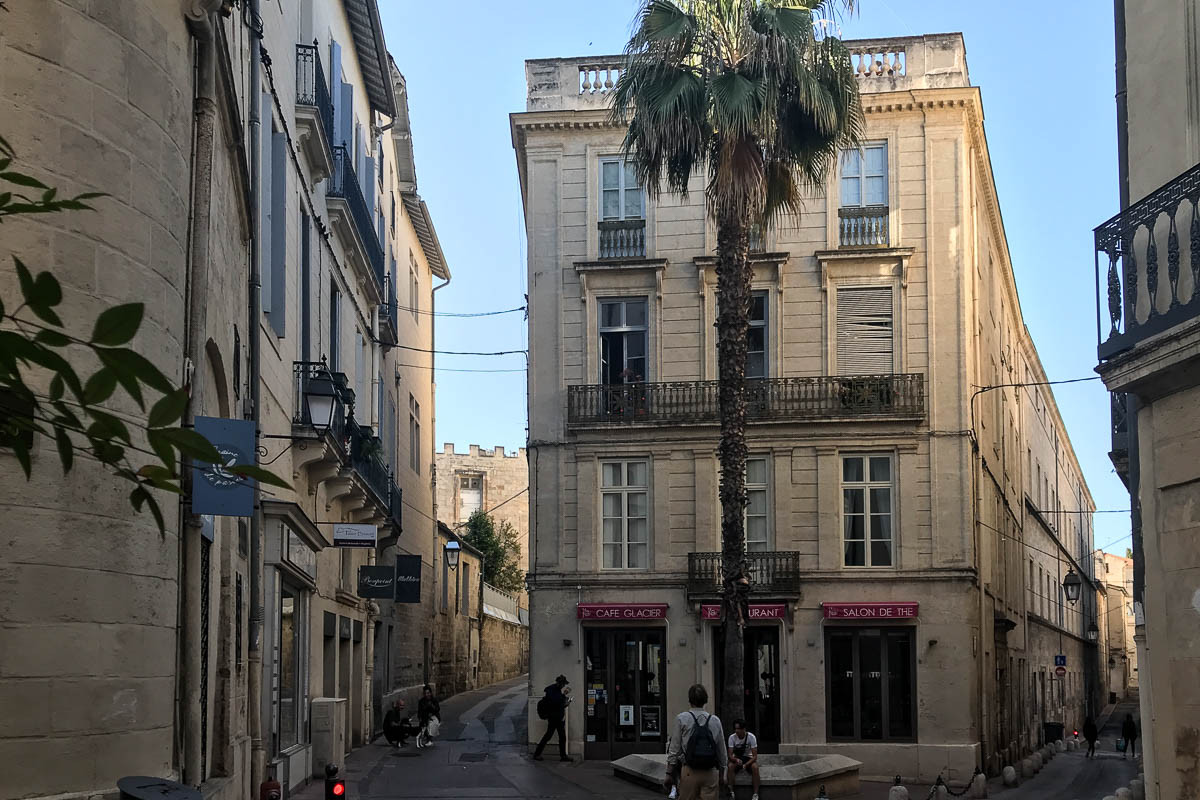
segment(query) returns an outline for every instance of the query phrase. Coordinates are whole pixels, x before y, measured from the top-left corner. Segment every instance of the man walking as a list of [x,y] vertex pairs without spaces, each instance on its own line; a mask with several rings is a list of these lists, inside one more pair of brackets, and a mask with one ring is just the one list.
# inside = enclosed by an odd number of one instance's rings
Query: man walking
[[546,687],[544,696],[539,702],[537,708],[539,717],[546,720],[547,728],[534,753],[533,760],[542,760],[542,753],[553,735],[557,730],[560,761],[571,761],[566,753],[565,712],[570,699],[569,695],[568,680],[564,675],[559,675],[553,684]]
[[725,737],[721,721],[703,709],[708,701],[708,693],[703,685],[697,684],[688,689],[689,710],[679,714],[672,729],[667,750],[667,784],[671,789],[678,782],[678,799],[683,800],[717,800],[721,774],[728,768],[728,757]]
[[1121,757],[1126,758],[1128,754],[1136,757],[1136,741],[1138,737],[1138,730],[1131,713],[1127,713],[1126,717],[1122,724],[1122,737],[1127,743],[1126,750]]

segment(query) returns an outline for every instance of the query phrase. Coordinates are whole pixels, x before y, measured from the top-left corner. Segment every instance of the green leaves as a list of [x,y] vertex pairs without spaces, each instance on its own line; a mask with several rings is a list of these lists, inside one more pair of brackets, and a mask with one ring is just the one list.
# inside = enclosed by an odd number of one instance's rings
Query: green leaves
[[113,347],[127,343],[133,338],[141,324],[144,312],[144,305],[140,303],[131,303],[104,310],[96,321],[90,341],[97,345]]
[[[145,311],[143,303],[130,303],[104,309],[96,318],[87,341],[69,332],[55,309],[63,302],[63,287],[51,272],[33,272],[16,256],[13,260],[22,302],[14,306],[0,300],[0,438],[0,449],[12,451],[28,481],[33,475],[31,456],[36,435],[52,439],[64,474],[75,467],[77,450],[89,453],[115,477],[133,485],[128,497],[134,511],[151,514],[160,533],[165,535],[165,517],[159,501],[160,492],[183,493],[183,457],[199,463],[220,463],[220,454],[206,438],[180,425],[190,401],[188,388],[178,388],[148,358],[128,347],[141,327]],[[104,196],[89,192],[60,200],[56,190],[12,168],[15,153],[0,135],[0,222],[10,215],[89,209],[85,201]],[[281,488],[291,488],[285,481],[255,464],[231,466],[235,474]],[[144,411],[148,394],[154,401],[144,421],[114,405],[118,387]],[[145,455],[152,460],[136,467],[129,460]],[[98,362],[99,366],[84,376],[78,370]],[[38,196],[28,196],[27,190],[39,190]]]

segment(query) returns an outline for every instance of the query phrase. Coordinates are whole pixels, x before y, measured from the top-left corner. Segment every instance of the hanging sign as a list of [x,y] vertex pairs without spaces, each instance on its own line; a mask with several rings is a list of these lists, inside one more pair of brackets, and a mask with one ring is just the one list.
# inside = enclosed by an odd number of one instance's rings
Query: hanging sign
[[[747,617],[748,621],[763,620],[780,620],[786,618],[786,603],[750,603],[747,610]],[[701,609],[701,620],[720,620],[723,616],[722,604],[702,604]]]
[[250,517],[253,513],[254,482],[230,472],[229,468],[235,465],[253,465],[257,463],[255,445],[255,425],[252,421],[198,416],[194,421],[194,430],[208,440],[222,457],[219,463],[194,462],[192,476],[192,512],[200,515],[235,516]]
[[420,555],[398,555],[396,559],[395,578],[395,602],[402,603],[416,604],[421,602],[421,580],[422,564]]
[[336,523],[334,527],[334,547],[363,547],[372,548],[376,546],[378,529],[376,525],[364,524]]
[[909,619],[917,617],[918,603],[914,602],[901,602],[891,603],[875,602],[853,603],[839,603],[823,602],[824,619],[866,619],[870,620],[887,619]]
[[631,603],[578,603],[577,608],[577,618],[583,620],[665,620],[668,605],[664,603],[649,603],[645,604]]
[[366,599],[394,599],[396,590],[396,572],[394,567],[365,565],[359,567],[358,584],[358,597]]

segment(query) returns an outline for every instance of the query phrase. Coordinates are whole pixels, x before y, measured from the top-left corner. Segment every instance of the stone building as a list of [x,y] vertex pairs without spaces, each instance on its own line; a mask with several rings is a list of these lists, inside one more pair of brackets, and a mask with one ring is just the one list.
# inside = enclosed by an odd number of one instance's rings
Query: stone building
[[1112,394],[1112,461],[1131,494],[1134,623],[1147,798],[1200,799],[1200,638],[1196,634],[1200,611],[1200,520],[1196,510],[1200,487],[1200,314],[1200,13],[1194,0],[1153,0],[1141,4],[1116,3],[1116,75],[1119,213],[1095,229],[1098,355],[1097,371]]
[[1108,644],[1106,663],[1109,675],[1109,692],[1115,694],[1118,701],[1137,691],[1137,655],[1134,640],[1134,621],[1132,596],[1133,568],[1132,559],[1109,553],[1102,553],[1104,582],[1107,598],[1107,615],[1102,617],[1101,631]]
[[526,451],[521,447],[514,453],[506,453],[502,445],[491,449],[470,444],[468,453],[456,453],[454,443],[444,443],[443,450],[435,455],[438,480],[437,489],[438,518],[453,528],[466,522],[474,511],[486,510],[496,523],[508,522],[516,532],[521,549],[521,570],[528,571],[529,504],[523,495],[528,489],[528,469]]
[[[166,495],[167,536],[160,537],[150,517],[132,514],[116,480],[81,458],[64,478],[47,450],[35,457],[36,480],[26,484],[8,455],[0,454],[4,597],[0,602],[0,753],[22,768],[0,786],[0,797],[87,796],[112,792],[122,775],[175,777],[213,797],[249,798],[269,772],[292,789],[370,738],[381,703],[429,681],[440,634],[434,600],[446,579],[434,512],[432,337],[433,292],[450,277],[428,209],[417,192],[404,80],[387,54],[375,0],[311,0],[288,4],[210,0],[87,4],[49,0],[9,6],[0,38],[0,131],[21,154],[23,168],[64,192],[104,190],[94,213],[47,216],[5,225],[5,252],[61,278],[67,319],[90,321],[107,305],[142,299],[148,316],[133,346],[191,392],[190,415],[254,420],[260,462],[292,482],[292,489],[263,492],[252,516],[200,518]],[[358,594],[359,567],[395,564],[400,556],[416,557],[422,591],[416,604],[364,600]],[[332,390],[334,409],[329,425],[310,418],[303,398],[320,384]],[[334,528],[348,523],[374,526],[365,547],[335,547]],[[138,409],[116,402],[112,410],[136,425]],[[16,277],[0,270],[0,292],[12,297]]]
[[[1035,419],[1023,383],[1045,380],[1021,316],[984,137],[980,89],[970,83],[960,34],[848,42],[863,96],[868,131],[861,151],[845,154],[825,191],[807,200],[804,214],[754,241],[747,533],[754,590],[746,646],[747,714],[764,752],[841,753],[861,761],[863,776],[965,780],[978,765],[996,770],[1037,743],[1051,712],[1031,694],[1052,661],[1031,630],[1040,623],[1025,576],[1036,553],[1044,575],[1091,556],[1091,499],[1046,386]],[[527,61],[527,110],[510,115],[528,234],[530,331],[531,687],[542,687],[563,671],[579,690],[568,720],[570,751],[591,759],[662,750],[667,721],[684,704],[690,683],[721,686],[714,246],[699,174],[688,200],[663,196],[653,203],[621,163],[622,130],[609,122],[606,97],[620,71],[620,56]],[[1051,594],[1055,629],[1077,636],[1084,614],[1058,616],[1057,583]],[[1034,489],[1033,460],[1052,475],[1050,499]],[[1086,683],[1081,673],[1071,686],[1081,699]],[[1069,667],[1082,673],[1083,646]]]

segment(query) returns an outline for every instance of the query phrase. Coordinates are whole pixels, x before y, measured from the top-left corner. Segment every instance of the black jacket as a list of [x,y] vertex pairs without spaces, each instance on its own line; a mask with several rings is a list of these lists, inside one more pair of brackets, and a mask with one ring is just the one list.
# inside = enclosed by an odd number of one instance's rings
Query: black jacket
[[1088,721],[1083,725],[1083,734],[1085,739],[1089,741],[1095,741],[1098,737],[1098,733],[1097,728],[1094,722]]
[[406,717],[402,716],[403,712],[397,710],[393,708],[388,710],[385,716],[383,723],[385,729],[391,729],[395,727],[403,725],[406,721]]
[[561,720],[565,714],[566,702],[567,698],[563,693],[561,688],[557,683],[553,683],[545,688],[545,695],[549,705],[547,717],[548,720]]
[[422,725],[426,724],[432,716],[438,716],[440,719],[440,704],[436,698],[426,698],[422,697],[418,703],[418,717]]
[[1138,731],[1135,722],[1130,719],[1126,719],[1122,725],[1122,737],[1128,741],[1136,739],[1138,736]]

